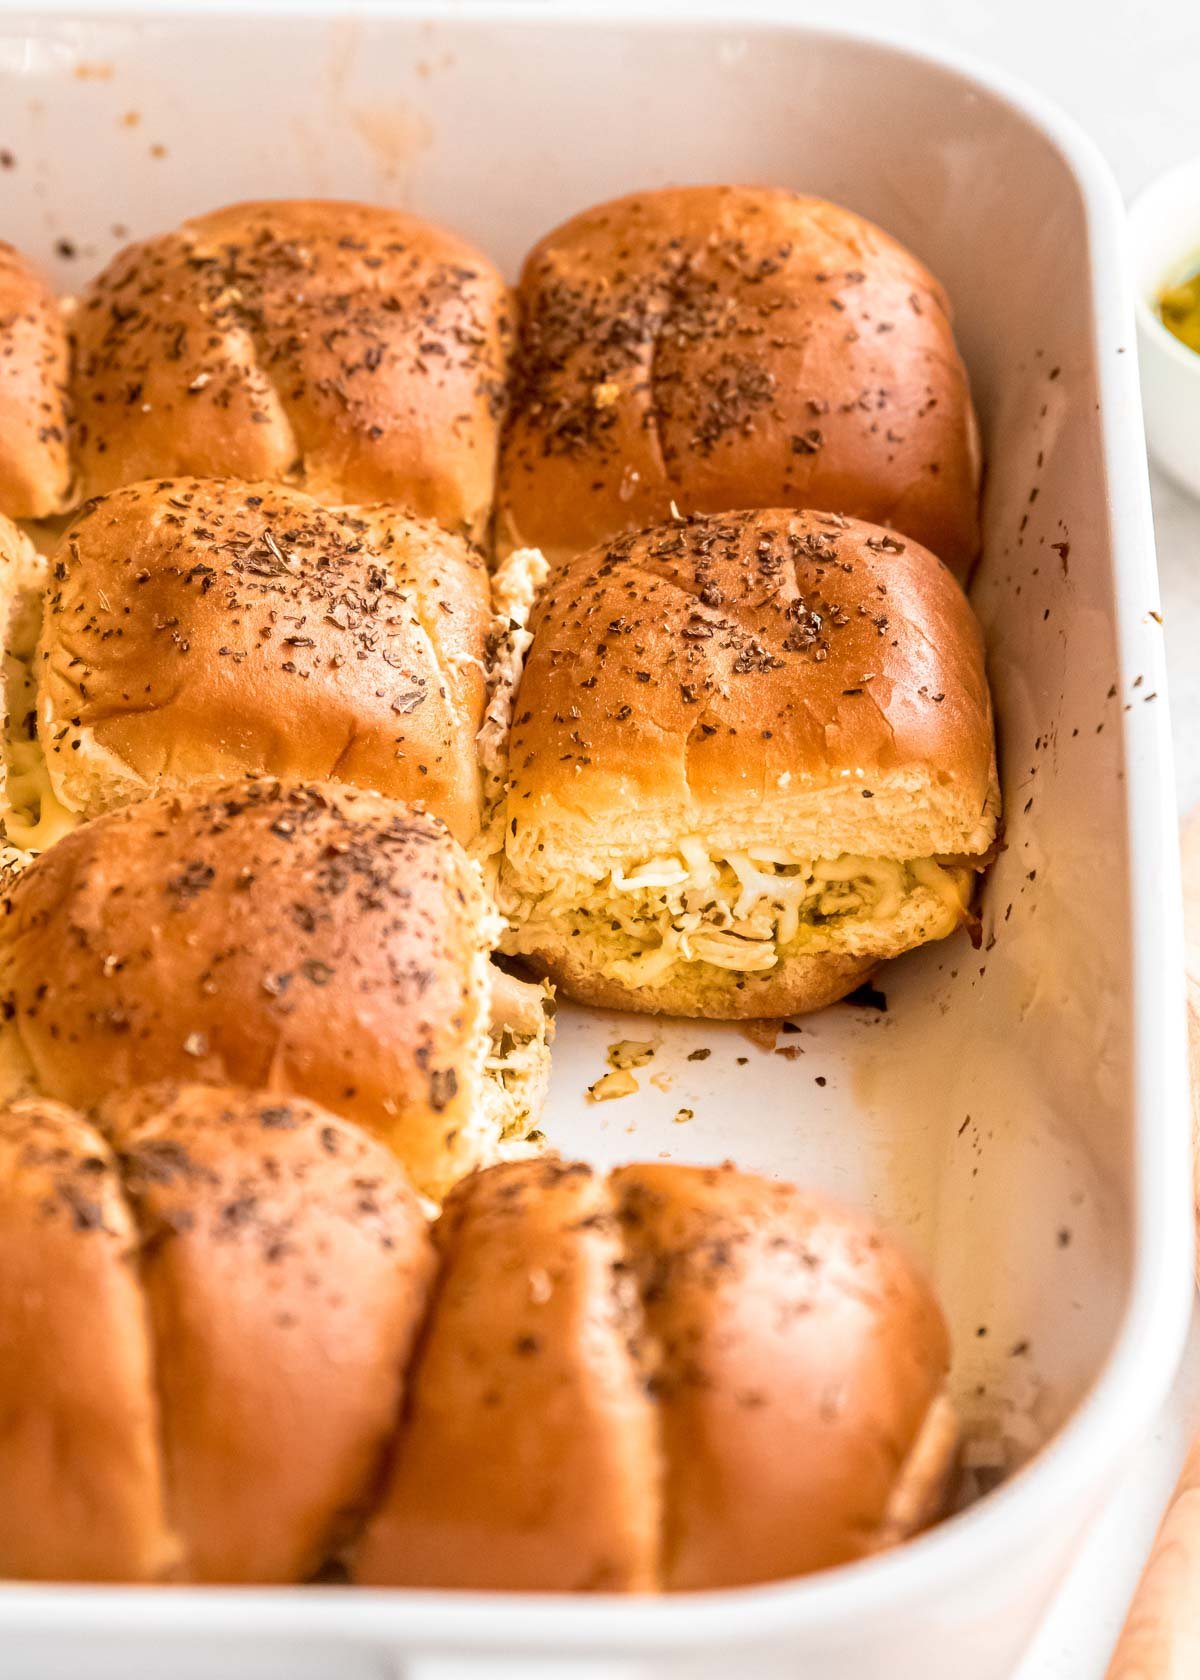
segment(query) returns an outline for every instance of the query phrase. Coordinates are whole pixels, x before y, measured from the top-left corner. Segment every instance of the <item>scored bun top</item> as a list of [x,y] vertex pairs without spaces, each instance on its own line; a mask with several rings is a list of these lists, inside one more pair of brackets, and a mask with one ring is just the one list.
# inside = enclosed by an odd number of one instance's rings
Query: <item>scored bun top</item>
[[310,1576],[351,1532],[373,1487],[401,1400],[402,1380],[432,1281],[435,1255],[419,1200],[385,1145],[310,1102],[242,1090],[162,1084],[114,1094],[98,1107],[97,1123],[113,1145],[143,1243],[140,1276],[155,1344],[164,1466],[172,1521],[184,1538],[187,1577],[196,1581],[292,1581]]
[[509,862],[535,876],[571,867],[581,858],[644,855],[690,834],[710,835],[725,844],[780,843],[812,859],[842,852],[901,857],[985,851],[994,837],[997,806],[991,710],[980,631],[962,590],[946,568],[920,546],[875,527],[830,515],[774,509],[686,519],[597,546],[557,572],[534,611],[533,638],[514,708],[505,846]]
[[494,1166],[455,1187],[438,1226],[443,1272],[381,1505],[367,1530],[355,1574],[368,1584],[522,1590],[707,1590],[783,1577],[854,1560],[893,1538],[899,1508],[913,1531],[934,1515],[950,1464],[952,1431],[912,1470],[930,1418],[945,1402],[948,1336],[935,1299],[921,1275],[875,1226],[820,1197],[734,1170],[658,1164],[622,1168],[604,1180],[583,1164],[544,1160]]
[[302,1095],[366,1126],[387,1140],[420,1187],[435,1193],[481,1157],[478,1108],[489,1006],[486,956],[492,920],[474,867],[436,818],[371,793],[342,786],[246,779],[203,794],[159,796],[84,824],[37,858],[10,886],[0,921],[0,991],[5,1015],[31,1063],[38,1091],[81,1107],[155,1077],[239,1084],[279,1094]]
[[60,304],[40,274],[11,246],[0,241],[0,512],[14,519],[40,519],[58,512],[66,504],[71,480],[67,403],[69,363],[68,339]]
[[402,211],[347,201],[283,200],[240,204],[189,220],[179,230],[133,245],[118,256],[81,297],[72,328],[75,346],[74,400],[82,494],[91,495],[152,476],[192,474],[293,481],[326,502],[390,501],[480,538],[490,512],[510,334],[506,285],[492,264],[458,236]]
[[137,1270],[138,1234],[109,1145],[89,1122],[60,1103],[23,1101],[0,1113],[0,1273],[4,1280],[4,1310],[0,1315],[0,1391],[4,1397],[4,1427],[0,1431],[0,1578],[111,1581],[158,1579],[178,1566],[179,1547],[167,1524],[150,1340]]
[[39,652],[40,734],[52,783],[62,803],[90,815],[150,792],[250,770],[287,778],[332,778],[373,788],[391,797],[423,800],[465,843],[480,826],[480,781],[475,742],[486,702],[484,662],[491,613],[487,570],[463,539],[387,508],[330,511],[302,492],[261,483],[179,478],[132,485],[91,503],[66,531],[53,558]]
[[435,1231],[443,1268],[383,1502],[367,1530],[355,1573],[366,1584],[522,1590],[647,1591],[656,1586],[658,1449],[644,1373],[629,1354],[639,1332],[636,1296],[622,1275],[622,1254],[606,1184],[584,1165],[545,1161],[513,1163],[474,1175],[453,1189]]
[[0,1571],[6,1578],[283,1583],[308,1578],[341,1543],[372,1491],[402,1397],[402,1385],[435,1263],[420,1203],[385,1146],[311,1103],[235,1089],[160,1084],[109,1098],[90,1122],[64,1106],[39,1100],[16,1103],[0,1115],[0,1230],[7,1303],[0,1325],[5,1427],[0,1433]]
[[926,545],[962,576],[978,553],[979,446],[965,369],[955,346],[946,294],[915,256],[861,216],[822,200],[771,187],[701,186],[638,193],[586,210],[547,235],[527,257],[518,291],[520,326],[511,411],[502,452],[497,528],[500,545],[536,545],[558,560],[608,537],[667,519],[673,502],[684,513],[762,506],[822,507],[892,526]]
[[[931,1288],[901,1249],[886,1241],[873,1222],[816,1194],[736,1170],[647,1163],[618,1169],[610,1180],[657,1363],[655,1378],[665,1469],[664,1570],[668,1587],[684,1590],[780,1578],[852,1560],[877,1548],[927,1420],[942,1396],[950,1353],[947,1329]],[[948,1467],[944,1458],[932,1468],[934,1503]]]

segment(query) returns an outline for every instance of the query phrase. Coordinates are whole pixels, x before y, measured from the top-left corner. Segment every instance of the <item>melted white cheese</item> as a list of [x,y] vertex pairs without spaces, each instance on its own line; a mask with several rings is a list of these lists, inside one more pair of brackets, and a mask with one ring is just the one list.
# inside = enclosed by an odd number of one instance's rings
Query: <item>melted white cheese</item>
[[651,985],[678,963],[699,962],[734,973],[766,972],[794,951],[831,949],[839,926],[870,924],[885,933],[912,894],[932,893],[948,931],[965,911],[970,888],[964,870],[944,867],[932,859],[902,860],[843,855],[833,859],[803,860],[763,847],[711,856],[701,842],[689,837],[673,852],[641,860],[593,882],[565,876],[538,896],[504,895],[511,928],[504,947],[516,953],[561,940],[564,926],[590,934],[605,954],[598,960],[602,972],[628,985]]

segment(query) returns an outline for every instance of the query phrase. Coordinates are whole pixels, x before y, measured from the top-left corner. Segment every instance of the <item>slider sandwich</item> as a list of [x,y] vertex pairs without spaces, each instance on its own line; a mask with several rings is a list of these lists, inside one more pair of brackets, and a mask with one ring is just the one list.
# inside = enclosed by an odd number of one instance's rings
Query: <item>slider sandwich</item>
[[657,1163],[622,1167],[604,1179],[584,1164],[548,1160],[502,1164],[456,1186],[435,1231],[442,1272],[381,1498],[358,1552],[355,1579],[370,1585],[532,1591],[705,1590],[779,1579],[862,1558],[918,1531],[940,1514],[958,1443],[955,1414],[946,1390],[948,1334],[932,1291],[914,1267],[871,1223],[820,1197],[738,1171]]
[[512,642],[529,611],[539,557],[514,553],[497,575],[497,612],[486,566],[464,539],[388,505],[330,510],[299,490],[264,483],[184,478],[137,483],[95,500],[77,515],[44,568],[14,530],[1,531],[0,603],[7,629],[4,666],[5,758],[0,814],[13,852],[37,853],[83,819],[152,794],[251,771],[282,778],[342,781],[428,806],[465,845],[478,834],[494,716],[504,714],[515,671]]
[[74,425],[81,497],[156,476],[211,475],[289,482],[332,504],[390,501],[481,541],[490,521],[499,423],[504,404],[510,330],[507,286],[493,264],[457,236],[398,209],[335,201],[283,200],[240,204],[190,219],[177,230],[131,245],[84,291],[72,316]]
[[435,1265],[425,1217],[398,1164],[382,1144],[302,1098],[211,1086],[161,1084],[100,1096],[99,1084],[89,1095],[90,1113],[40,1098],[0,1109],[0,1572],[5,1579],[273,1583],[308,1579],[354,1530],[379,1475]]
[[461,1173],[523,1144],[535,1126],[548,1072],[545,995],[501,972],[490,960],[496,924],[476,868],[438,820],[421,810],[346,785],[245,778],[214,788],[156,796],[78,827],[13,877],[0,904],[0,993],[4,1095],[35,1094],[82,1108],[153,1078],[239,1085],[317,1102],[383,1137],[420,1188],[436,1198]]
[[557,570],[532,615],[532,640],[515,704],[496,891],[509,923],[503,946],[581,1002],[690,1016],[779,1017],[822,1007],[854,989],[883,961],[970,923],[973,888],[997,841],[999,810],[991,709],[980,629],[954,576],[927,551],[882,529],[836,516],[776,509],[687,518],[599,546]]
[[431,1235],[401,1168],[380,1143],[310,1102],[236,1087],[162,1083],[111,1094],[85,1111],[37,1097],[0,1108],[0,1575],[11,1579],[263,1583],[303,1581],[339,1565],[361,1584],[479,1590],[685,1592],[781,1579],[863,1558],[919,1532],[942,1513],[958,1446],[946,1327],[929,1284],[873,1223],[815,1195],[734,1170],[651,1164],[622,1167],[604,1179],[579,1162],[506,1162],[456,1185]]
[[772,187],[688,186],[638,193],[585,210],[545,236],[526,259],[517,292],[519,330],[497,496],[497,545],[540,547],[555,564],[606,539],[667,520],[675,506],[685,513],[756,507],[825,508],[904,531],[964,576],[978,552],[979,439],[965,368],[956,347],[947,295],[915,255],[864,218],[827,201]]

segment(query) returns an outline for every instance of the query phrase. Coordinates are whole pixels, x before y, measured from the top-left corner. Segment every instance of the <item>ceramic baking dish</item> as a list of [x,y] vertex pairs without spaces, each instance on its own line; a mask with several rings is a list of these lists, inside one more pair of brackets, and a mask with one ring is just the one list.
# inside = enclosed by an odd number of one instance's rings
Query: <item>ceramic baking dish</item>
[[[321,193],[397,202],[455,225],[512,269],[536,235],[579,206],[640,185],[701,180],[770,181],[833,196],[874,218],[914,248],[948,284],[981,412],[987,450],[986,553],[972,592],[987,633],[1001,737],[1008,842],[985,891],[981,949],[959,937],[885,971],[886,1008],[839,1005],[764,1050],[733,1029],[564,1012],[547,1126],[552,1143],[603,1162],[660,1154],[739,1163],[816,1183],[871,1208],[929,1259],[953,1324],[958,1393],[982,1498],[921,1540],[866,1564],[767,1588],[662,1601],[564,1600],[397,1592],[140,1590],[0,1587],[0,1670],[5,1675],[307,1677],[405,1675],[806,1674],[832,1680],[1007,1676],[1088,1517],[1167,1388],[1181,1344],[1190,1286],[1190,1203],[1178,889],[1161,637],[1120,206],[1104,166],[1054,110],[988,74],[896,44],[789,24],[631,18],[491,4],[428,15],[378,2],[353,19],[328,6],[149,5],[137,10],[0,12],[0,233],[42,258],[70,290],[126,239],[237,197]],[[657,1042],[637,1096],[600,1106],[584,1096],[622,1035]]]

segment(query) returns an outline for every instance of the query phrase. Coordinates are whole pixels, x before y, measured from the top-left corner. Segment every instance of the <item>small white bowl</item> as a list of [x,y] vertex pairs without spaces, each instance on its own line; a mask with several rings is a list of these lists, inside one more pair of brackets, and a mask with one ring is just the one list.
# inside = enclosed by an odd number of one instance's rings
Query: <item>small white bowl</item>
[[1181,279],[1200,266],[1200,157],[1179,165],[1151,183],[1134,201],[1128,215],[1136,301],[1138,343],[1147,441],[1154,460],[1175,482],[1200,497],[1200,355],[1170,334],[1157,314],[1156,299],[1164,286]]

